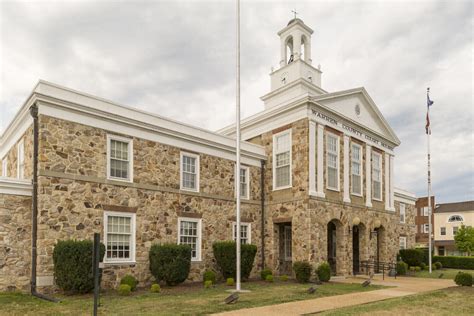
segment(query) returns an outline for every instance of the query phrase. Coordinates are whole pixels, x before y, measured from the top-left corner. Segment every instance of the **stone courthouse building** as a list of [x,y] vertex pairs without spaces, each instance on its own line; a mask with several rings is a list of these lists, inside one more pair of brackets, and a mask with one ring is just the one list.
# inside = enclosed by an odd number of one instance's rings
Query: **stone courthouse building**
[[[326,259],[336,275],[349,275],[359,272],[360,261],[370,260],[384,262],[394,261],[399,248],[411,247],[415,244],[414,195],[394,187],[394,152],[400,141],[364,88],[327,92],[321,85],[321,70],[311,65],[311,29],[299,19],[294,19],[280,31],[281,55],[280,68],[271,72],[271,91],[262,97],[266,109],[242,121],[242,166],[236,171],[234,126],[212,132],[43,81],[38,83],[0,139],[1,178],[0,187],[0,290],[18,289],[28,290],[31,283],[40,289],[54,285],[52,253],[57,240],[92,239],[93,232],[100,232],[105,248],[103,287],[114,287],[124,274],[134,274],[143,285],[152,282],[147,255],[152,244],[165,242],[189,244],[192,248],[191,280],[199,280],[206,268],[216,268],[212,252],[213,241],[235,239],[235,184],[240,185],[242,194],[242,242],[258,246],[254,274],[264,266],[273,269],[278,274],[291,274],[291,264],[298,260],[308,260],[315,266]],[[31,273],[35,256],[36,274]],[[32,252],[32,244],[36,244],[37,253]]]

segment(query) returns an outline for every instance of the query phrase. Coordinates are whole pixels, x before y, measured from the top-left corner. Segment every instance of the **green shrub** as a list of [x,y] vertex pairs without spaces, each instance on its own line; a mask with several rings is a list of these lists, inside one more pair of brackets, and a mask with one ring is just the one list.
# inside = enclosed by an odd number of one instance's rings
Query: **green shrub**
[[273,275],[272,270],[268,268],[266,268],[262,270],[260,274],[262,280],[266,280],[267,275]]
[[289,277],[286,275],[281,275],[280,277],[280,281],[281,281],[285,282],[289,280]]
[[206,270],[203,275],[203,280],[204,282],[209,281],[211,281],[212,284],[215,284],[216,282],[216,273],[214,271],[210,270]]
[[213,286],[213,282],[211,280],[208,280],[204,281],[204,288],[208,289],[212,287]]
[[274,278],[272,274],[270,274],[266,276],[265,281],[268,282],[272,283],[274,282]]
[[401,249],[399,252],[400,257],[403,262],[407,263],[410,267],[413,266],[420,266],[420,265],[424,260],[424,251],[421,249]]
[[442,266],[441,262],[438,261],[434,263],[434,267],[435,265],[437,269],[442,269],[443,268],[443,264]]
[[[82,241],[70,240],[65,241],[60,241],[55,245],[53,253],[54,274],[55,281],[59,288],[72,294],[79,294],[91,292],[94,288],[94,282],[92,265],[93,251],[93,242],[86,240]],[[102,243],[100,246],[100,262],[103,258],[105,253],[105,247]],[[101,274],[100,272],[99,278],[101,278]]]
[[406,275],[408,269],[408,265],[404,262],[403,261],[399,261],[396,266],[397,274],[398,275]]
[[234,286],[235,284],[234,278],[227,278],[226,280],[226,284],[229,286]]
[[421,270],[426,270],[427,269],[427,265],[426,264],[422,262],[420,265]]
[[309,262],[305,261],[298,261],[293,264],[293,269],[295,273],[295,277],[298,282],[303,283],[307,283],[310,279],[312,271],[312,268]]
[[323,282],[327,282],[330,280],[331,276],[331,272],[329,264],[326,262],[324,262],[320,264],[316,270],[316,274],[317,274],[319,280]]
[[129,296],[131,293],[131,289],[130,285],[126,284],[120,284],[117,291],[120,296]]
[[175,285],[184,282],[188,277],[191,264],[191,249],[188,245],[166,244],[160,245],[156,244],[151,247],[149,254],[150,266],[151,274],[154,276],[157,282],[165,281],[167,285]]
[[467,286],[471,287],[473,284],[473,277],[470,273],[462,272],[458,272],[458,274],[456,275],[454,280],[457,285],[462,286]]
[[432,270],[437,270],[437,269],[436,265],[432,264]]
[[154,283],[154,284],[151,285],[150,292],[153,293],[159,293],[161,292],[161,288],[159,284]]
[[465,269],[467,269],[474,270],[474,256],[434,256],[433,258],[433,262],[440,262],[444,268]]
[[[219,267],[224,279],[236,277],[236,243],[233,241],[221,241],[213,243],[213,251],[216,262]],[[253,267],[255,257],[257,250],[257,246],[250,244],[241,244],[241,277],[245,280],[249,278],[251,271]]]
[[409,269],[410,271],[415,272],[415,266],[410,266]]
[[131,275],[126,275],[121,279],[120,284],[127,284],[131,287],[131,291],[135,291],[138,283],[138,280],[134,277]]
[[415,268],[416,273],[417,272],[421,271],[421,267],[417,266]]

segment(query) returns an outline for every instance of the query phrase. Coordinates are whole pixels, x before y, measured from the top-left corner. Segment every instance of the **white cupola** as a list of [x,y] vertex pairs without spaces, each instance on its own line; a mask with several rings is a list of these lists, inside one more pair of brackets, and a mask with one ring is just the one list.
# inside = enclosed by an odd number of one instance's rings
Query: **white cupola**
[[311,50],[311,37],[314,31],[298,18],[291,19],[286,27],[277,33],[280,38],[280,67],[276,70],[272,69],[271,78],[271,92],[261,98],[265,104],[265,109],[282,103],[290,99],[293,99],[303,94],[318,95],[325,93],[321,86],[321,69],[312,67]]

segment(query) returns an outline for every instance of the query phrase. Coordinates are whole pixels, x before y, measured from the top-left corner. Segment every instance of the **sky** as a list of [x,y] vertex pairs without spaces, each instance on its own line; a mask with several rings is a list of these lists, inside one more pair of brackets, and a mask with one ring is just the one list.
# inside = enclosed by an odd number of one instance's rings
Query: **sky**
[[[241,0],[241,104],[242,118],[264,110],[260,97],[270,91],[270,67],[278,67],[280,50],[278,33],[293,16],[292,10],[299,12],[298,17],[314,30],[312,38],[312,65],[322,65],[322,88],[330,92],[364,86],[402,142],[396,150],[395,186],[426,197],[426,136],[424,132],[426,109],[426,88],[431,87],[431,99],[435,101],[430,114],[432,130],[431,142],[433,191],[438,203],[474,200],[473,5],[471,1],[257,1]],[[207,129],[215,130],[233,123],[235,115],[235,1],[10,1],[0,0],[0,132],[4,130],[38,81],[42,79]]]

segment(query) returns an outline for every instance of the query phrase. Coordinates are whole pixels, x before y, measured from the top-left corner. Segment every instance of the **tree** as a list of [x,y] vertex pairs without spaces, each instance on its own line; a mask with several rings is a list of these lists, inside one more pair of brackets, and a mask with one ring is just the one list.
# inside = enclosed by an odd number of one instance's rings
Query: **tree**
[[474,250],[474,228],[469,226],[462,225],[455,235],[454,240],[455,238],[455,244],[458,250],[462,251],[463,252],[467,252],[469,256]]

